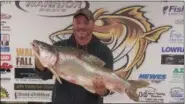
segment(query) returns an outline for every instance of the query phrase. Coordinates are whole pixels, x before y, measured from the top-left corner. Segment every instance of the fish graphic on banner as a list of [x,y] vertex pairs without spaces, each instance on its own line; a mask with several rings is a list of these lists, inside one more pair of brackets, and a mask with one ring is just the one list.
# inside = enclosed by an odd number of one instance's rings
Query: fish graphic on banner
[[[162,34],[172,28],[172,26],[168,25],[152,28],[155,26],[147,20],[149,19],[144,16],[144,12],[140,10],[145,7],[143,6],[131,6],[129,7],[123,8],[112,13],[108,14],[107,13],[103,8],[98,9],[94,12],[95,24],[96,25],[93,34],[103,41],[102,42],[109,46],[114,56],[114,64],[125,58],[127,59],[127,62],[123,64],[120,68],[114,69],[115,73],[124,79],[128,79],[131,74],[134,67],[139,68],[142,64],[145,58],[146,51],[147,47],[150,43],[157,43],[157,42]],[[53,42],[57,41],[54,39],[63,39],[59,36],[63,36],[73,34],[72,25],[69,25],[69,26],[62,30],[57,31],[51,34],[49,37],[52,42]]]
[[[154,27],[154,25],[147,20],[149,19],[144,16],[144,12],[140,10],[145,7],[143,6],[132,6],[124,8],[123,8],[112,13],[108,14],[107,13],[103,8],[98,9],[94,12],[95,24],[95,28],[93,32],[93,36],[94,35],[100,39],[105,44],[110,48],[113,54],[114,58],[114,64],[115,64],[123,59],[126,59],[126,63],[125,63],[120,67],[116,69],[114,69],[114,73],[123,79],[128,79],[132,72],[134,67],[136,67],[136,69],[139,69],[145,59],[146,50],[148,45],[151,43],[157,43],[161,35],[165,32],[166,32],[173,27],[169,25],[167,25],[158,27]],[[73,34],[73,32],[72,25],[69,25],[69,26],[62,30],[52,33],[49,37],[52,42],[53,42],[57,41],[54,39],[58,38],[60,40],[62,40],[63,39],[59,36],[64,36]]]

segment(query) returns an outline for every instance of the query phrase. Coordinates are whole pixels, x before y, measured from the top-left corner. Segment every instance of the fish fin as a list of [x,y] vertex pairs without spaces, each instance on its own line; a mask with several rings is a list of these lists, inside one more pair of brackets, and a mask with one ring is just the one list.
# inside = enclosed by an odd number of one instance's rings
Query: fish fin
[[93,87],[86,85],[82,86],[88,91],[92,93],[95,93],[95,91]]
[[168,25],[166,26],[162,26],[152,30],[153,31],[151,31],[144,33],[144,38],[153,42],[157,42],[157,41],[160,37],[162,33],[167,31],[171,28],[173,27]]
[[94,64],[100,66],[104,66],[105,64],[105,62],[99,58],[92,55],[87,54],[89,55],[85,55],[81,58],[83,59],[87,62],[92,63],[90,64]]
[[62,82],[56,72],[55,72],[53,67],[49,67],[47,68],[51,70],[50,71],[54,74],[55,78],[59,81],[60,84],[62,84]]
[[137,68],[138,69],[142,64],[145,58],[145,54],[143,54],[139,61],[138,61],[136,66]]
[[[33,54],[35,58],[35,60],[36,58],[39,63],[40,64],[44,67],[47,67],[47,63],[46,65],[39,57],[39,54],[34,50],[33,49]],[[37,62],[37,64],[38,64],[38,63]]]
[[112,73],[112,74],[114,77],[115,78],[118,80],[122,79],[121,80],[123,79],[120,77],[118,77],[120,76],[115,73]]
[[111,76],[114,77],[112,81],[112,79],[105,79],[108,81],[108,85],[106,85],[107,88],[113,92],[115,92],[120,93],[120,94],[125,92],[125,88],[129,87],[130,85],[128,82],[122,79],[114,73],[112,73]]
[[132,87],[128,87],[130,88],[125,90],[125,91],[129,98],[133,100],[134,101],[139,102],[139,95],[135,92],[137,92],[137,89],[136,88],[131,86]]
[[52,78],[54,81],[56,79],[55,75],[53,75]]
[[93,14],[94,14],[94,19],[97,20],[99,16],[100,16],[106,12],[109,12],[107,11],[106,11],[102,8],[97,9]]
[[149,19],[144,16],[144,13],[146,13],[140,10],[143,8],[144,8],[144,6],[140,6],[138,5],[136,6],[131,6],[124,8],[121,9],[113,13],[114,14],[122,15],[125,16],[136,19],[137,20],[143,24],[143,25],[146,29],[146,31],[152,30],[151,29],[153,26],[153,24],[148,21]]
[[147,87],[150,83],[148,81],[142,80],[127,80],[131,85],[132,86],[137,87],[135,88],[140,88]]
[[129,98],[137,102],[139,101],[139,95],[137,93],[137,89],[140,88],[146,87],[150,84],[146,81],[142,80],[128,80],[128,82],[132,85],[127,89],[125,91]]
[[49,38],[53,43],[55,40],[55,38],[58,39],[56,38],[61,39],[60,37],[62,36],[66,37],[64,36],[68,36],[72,34],[73,32],[73,28],[72,30],[70,26],[66,28],[67,29],[57,31],[53,33],[50,35],[49,34]]
[[120,93],[120,94],[125,92],[125,88],[119,85],[117,85],[113,87],[110,89],[113,93],[114,92]]

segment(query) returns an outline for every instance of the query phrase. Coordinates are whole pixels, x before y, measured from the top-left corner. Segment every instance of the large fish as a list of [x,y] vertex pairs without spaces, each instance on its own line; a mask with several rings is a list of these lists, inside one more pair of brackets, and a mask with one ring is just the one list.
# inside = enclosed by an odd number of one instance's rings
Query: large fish
[[111,71],[103,67],[105,63],[100,59],[92,55],[87,53],[82,50],[70,47],[64,47],[60,46],[60,47],[50,45],[50,44],[41,41],[35,40],[32,43],[31,42],[34,54],[40,61],[43,66],[46,67],[54,74],[58,81],[62,83],[59,77],[60,77],[74,84],[80,85],[84,87],[87,90],[93,93],[95,93],[95,91],[93,87],[93,83],[92,81],[95,77],[100,76],[104,79],[101,80],[105,83],[106,88],[113,92],[122,93],[126,92],[130,99],[134,100],[135,101],[139,101],[139,97],[137,93],[136,92],[138,88],[146,87],[150,84],[148,82],[140,80],[124,80],[120,78],[115,74]]
[[[138,6],[133,6],[122,8],[112,13],[109,13],[102,8],[98,9],[94,12],[95,24],[95,28],[93,32],[93,34],[97,37],[102,40],[102,42],[109,46],[113,54],[114,58],[114,65],[118,68],[114,69],[115,73],[121,77],[123,79],[128,79],[132,71],[136,66],[137,70],[142,64],[145,58],[147,48],[150,43],[156,43],[160,38],[160,37],[163,33],[168,31],[168,30],[173,27],[169,25],[165,25],[158,27],[154,27],[154,26],[151,22],[150,23],[148,18],[144,16],[145,12],[140,10],[145,6],[141,6],[137,5]],[[68,35],[73,33],[72,25],[71,25],[60,31],[58,31],[50,35],[50,39],[53,41],[56,39],[60,39],[60,36]],[[121,61],[122,66],[117,66]]]

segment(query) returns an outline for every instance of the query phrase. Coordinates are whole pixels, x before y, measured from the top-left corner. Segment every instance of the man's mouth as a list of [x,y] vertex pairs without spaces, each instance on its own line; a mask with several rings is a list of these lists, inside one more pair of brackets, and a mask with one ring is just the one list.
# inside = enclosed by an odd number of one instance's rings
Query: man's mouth
[[77,33],[82,34],[87,34],[87,31],[77,31]]
[[[82,32],[79,33],[77,34],[81,34],[76,36],[80,39],[85,39],[90,35],[86,35],[88,34],[84,32],[85,33],[80,33]],[[80,35],[81,35],[81,36],[80,37]]]

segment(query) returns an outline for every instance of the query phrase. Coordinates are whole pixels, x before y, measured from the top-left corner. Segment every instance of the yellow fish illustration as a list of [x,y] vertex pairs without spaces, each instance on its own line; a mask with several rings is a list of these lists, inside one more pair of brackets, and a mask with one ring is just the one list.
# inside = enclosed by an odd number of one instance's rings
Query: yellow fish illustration
[[[108,14],[105,10],[101,8],[99,9],[94,12],[95,22],[95,28],[93,34],[97,37],[102,40],[102,42],[109,46],[112,51],[114,58],[114,63],[116,63],[125,58],[127,61],[119,68],[114,70],[117,75],[124,79],[128,79],[133,69],[133,67],[139,68],[142,64],[145,58],[146,51],[148,44],[154,42],[156,43],[159,39],[162,34],[172,28],[172,26],[168,25],[153,28],[153,24],[149,22],[147,18],[144,16],[144,12],[140,10],[144,7],[142,6],[131,6],[129,7],[123,8],[113,13]],[[71,34],[73,33],[72,26],[72,24],[64,29],[56,32],[50,35],[50,39],[53,41],[54,37],[58,37],[60,39],[59,35]]]
[[9,98],[9,95],[7,91],[5,91],[7,90],[1,87],[0,88],[1,94],[0,92],[1,96],[0,98]]

